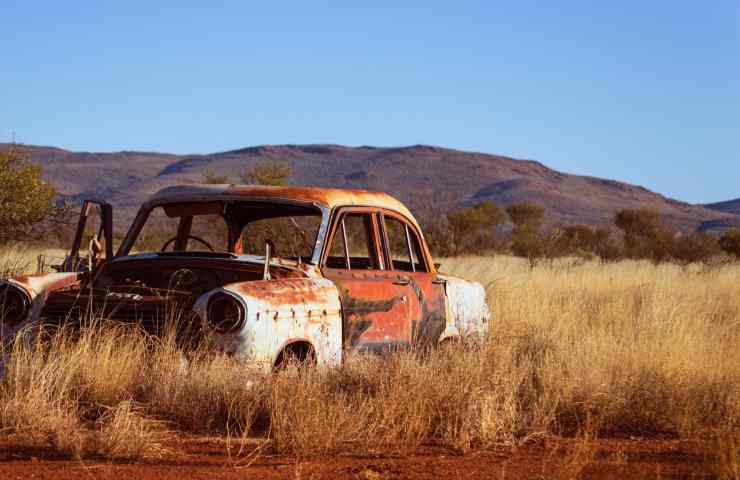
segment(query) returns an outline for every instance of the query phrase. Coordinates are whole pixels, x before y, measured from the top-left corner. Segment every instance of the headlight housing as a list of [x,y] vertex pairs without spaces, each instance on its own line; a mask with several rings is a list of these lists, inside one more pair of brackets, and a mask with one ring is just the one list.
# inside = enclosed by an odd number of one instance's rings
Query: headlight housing
[[216,293],[209,299],[207,312],[208,318],[208,322],[218,333],[231,333],[239,330],[243,327],[246,316],[245,310],[243,306],[237,299],[230,295],[225,293]]
[[13,327],[19,325],[27,316],[30,306],[30,302],[27,294],[20,289],[12,285],[6,284],[0,286],[0,322],[5,325]]

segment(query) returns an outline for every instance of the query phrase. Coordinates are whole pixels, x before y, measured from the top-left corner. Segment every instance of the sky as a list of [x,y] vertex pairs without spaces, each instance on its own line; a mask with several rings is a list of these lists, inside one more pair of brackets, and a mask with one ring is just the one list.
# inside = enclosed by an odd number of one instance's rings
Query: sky
[[192,1],[0,1],[0,140],[86,151],[140,150],[179,153],[210,153],[260,144],[309,143],[386,146],[425,144],[533,159],[558,170],[631,182],[688,202],[703,203],[740,197],[740,8],[738,0],[692,1],[555,2],[435,1],[312,2]]

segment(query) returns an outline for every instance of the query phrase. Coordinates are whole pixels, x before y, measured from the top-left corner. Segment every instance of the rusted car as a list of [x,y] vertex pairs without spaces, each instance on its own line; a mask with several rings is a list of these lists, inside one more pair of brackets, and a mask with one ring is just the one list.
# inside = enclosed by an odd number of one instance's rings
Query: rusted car
[[179,323],[193,326],[190,333],[208,328],[210,341],[217,348],[268,370],[279,366],[289,358],[316,362],[320,365],[338,365],[348,349],[379,351],[433,345],[452,339],[485,335],[490,315],[482,285],[439,273],[417,222],[404,204],[386,194],[357,190],[237,185],[190,185],[165,188],[152,196],[141,208],[114,254],[112,206],[102,201],[85,200],[72,248],[57,273],[39,273],[5,280],[0,283],[2,334],[6,340],[21,331],[32,331],[41,325],[74,323],[91,311],[101,318],[131,323],[157,335],[172,311],[178,311]]

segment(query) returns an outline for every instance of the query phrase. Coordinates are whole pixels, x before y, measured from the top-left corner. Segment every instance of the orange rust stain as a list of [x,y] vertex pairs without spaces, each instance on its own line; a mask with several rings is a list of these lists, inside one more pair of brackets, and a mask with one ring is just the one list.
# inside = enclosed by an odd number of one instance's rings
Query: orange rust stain
[[319,286],[312,282],[307,283],[302,279],[297,279],[293,281],[287,279],[279,282],[265,281],[249,282],[233,284],[226,286],[230,289],[244,295],[252,295],[270,304],[277,305],[306,304],[304,303],[319,303],[325,301],[327,296],[333,289],[323,286]]
[[170,187],[155,194],[151,200],[165,200],[170,197],[185,201],[188,196],[201,198],[211,196],[215,199],[222,195],[282,199],[316,203],[332,208],[340,206],[350,206],[359,205],[385,208],[399,213],[405,216],[418,227],[416,220],[403,203],[386,193],[355,189],[343,189],[290,186],[232,185],[195,185]]
[[24,288],[28,291],[37,293],[43,291],[50,292],[61,288],[79,283],[79,274],[70,274],[66,275],[54,274],[45,274],[30,274],[14,277],[12,280]]

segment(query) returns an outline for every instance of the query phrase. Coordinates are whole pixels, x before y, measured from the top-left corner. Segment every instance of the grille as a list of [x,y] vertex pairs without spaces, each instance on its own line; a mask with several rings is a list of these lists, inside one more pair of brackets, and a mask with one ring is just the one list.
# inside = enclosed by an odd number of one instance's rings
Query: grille
[[133,302],[114,301],[101,304],[94,302],[90,302],[81,297],[53,296],[48,299],[41,313],[41,319],[44,324],[57,326],[66,325],[78,326],[101,321],[113,321],[131,325],[136,325],[148,332],[154,334],[161,334],[166,327],[176,325],[179,331],[182,326],[192,324],[189,303],[186,299],[180,298],[166,300],[162,299]]

